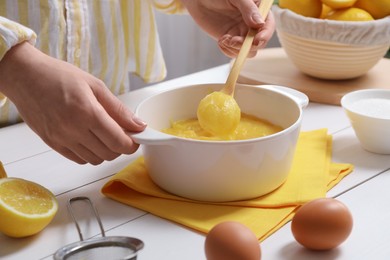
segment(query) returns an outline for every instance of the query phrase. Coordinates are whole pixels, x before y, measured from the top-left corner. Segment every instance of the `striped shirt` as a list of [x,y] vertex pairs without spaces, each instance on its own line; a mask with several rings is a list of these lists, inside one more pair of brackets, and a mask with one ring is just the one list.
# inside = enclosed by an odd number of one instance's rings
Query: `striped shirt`
[[[184,8],[179,0],[0,0],[0,61],[7,51],[15,45],[24,41],[28,41],[45,53],[53,57],[64,60],[77,66],[104,81],[113,93],[117,95],[129,91],[128,73],[132,72],[143,78],[145,82],[155,82],[163,79],[166,75],[166,69],[159,41],[154,15],[154,9],[167,13],[184,13]],[[12,124],[21,121],[16,108],[12,103],[0,93],[0,125]]]

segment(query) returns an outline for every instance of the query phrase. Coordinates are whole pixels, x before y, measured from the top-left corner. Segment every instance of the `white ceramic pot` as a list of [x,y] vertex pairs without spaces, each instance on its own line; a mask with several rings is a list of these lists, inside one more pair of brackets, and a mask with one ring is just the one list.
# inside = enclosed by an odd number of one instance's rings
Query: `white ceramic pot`
[[285,128],[280,132],[269,136],[247,140],[233,141],[206,141],[181,138],[160,132],[161,129],[170,127],[170,122],[182,119],[196,118],[196,112],[200,100],[210,93],[221,89],[224,84],[207,84],[182,87],[160,93],[148,98],[139,104],[135,113],[149,124],[143,132],[132,135],[133,139],[142,145],[146,166],[153,181],[163,189],[176,195],[195,200],[218,202],[241,200],[255,198],[270,192],[277,188],[285,181],[291,166],[300,129],[302,117],[302,108],[308,104],[307,96],[293,89],[268,85],[259,86],[237,85],[235,95],[235,99],[244,113],[253,115]]

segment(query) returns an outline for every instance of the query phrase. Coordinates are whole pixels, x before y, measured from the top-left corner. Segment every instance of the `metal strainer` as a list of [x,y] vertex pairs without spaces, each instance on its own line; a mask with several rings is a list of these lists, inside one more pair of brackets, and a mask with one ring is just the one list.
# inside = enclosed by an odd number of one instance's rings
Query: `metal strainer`
[[[144,243],[139,239],[130,237],[118,236],[106,237],[101,220],[98,213],[91,200],[87,197],[73,197],[68,202],[68,210],[76,226],[80,239],[80,241],[67,245],[59,249],[53,256],[54,260],[128,260],[133,260],[137,259],[137,252],[144,247]],[[80,227],[73,212],[72,203],[73,201],[83,200],[88,202],[99,225],[101,231],[102,237],[85,240],[83,238]]]

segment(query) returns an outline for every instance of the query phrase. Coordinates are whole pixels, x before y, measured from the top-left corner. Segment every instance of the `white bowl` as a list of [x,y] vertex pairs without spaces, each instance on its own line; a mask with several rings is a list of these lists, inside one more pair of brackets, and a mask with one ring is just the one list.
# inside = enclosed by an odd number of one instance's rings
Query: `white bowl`
[[362,147],[368,151],[381,154],[390,154],[390,89],[367,89],[365,90],[360,90],[351,92],[343,96],[341,100],[341,104],[345,111],[351,123],[356,135],[362,146]]
[[[182,119],[196,118],[196,111],[200,100],[210,93],[221,89],[224,84],[205,84],[178,88],[157,94],[143,101],[137,108],[135,113],[149,124],[143,132],[132,135],[133,139],[142,145],[142,149],[149,175],[156,184],[167,191],[186,198],[203,201],[212,201],[216,202],[242,200],[258,197],[270,192],[280,186],[286,179],[290,169],[300,128],[302,116],[302,107],[306,106],[308,102],[307,96],[295,90],[273,86],[258,86],[236,85],[235,98],[243,113],[250,114],[269,121],[284,128],[284,130],[269,136],[247,140],[233,141],[205,141],[182,138],[159,132],[170,126],[170,122]],[[281,88],[295,94],[295,97],[280,90]]]
[[301,71],[306,74],[317,78],[335,80],[356,78],[363,75],[379,62],[379,60],[384,57],[390,45],[390,16],[378,20],[363,22],[354,22],[336,21],[306,17],[297,14],[289,10],[274,6],[273,11],[276,18],[276,29],[279,40],[286,53],[295,66]]

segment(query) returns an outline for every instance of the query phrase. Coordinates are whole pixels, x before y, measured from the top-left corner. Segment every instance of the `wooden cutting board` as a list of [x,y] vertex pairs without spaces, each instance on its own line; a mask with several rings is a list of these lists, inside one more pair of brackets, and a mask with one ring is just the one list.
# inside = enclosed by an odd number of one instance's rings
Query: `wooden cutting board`
[[358,78],[347,80],[325,80],[314,78],[304,74],[291,62],[282,48],[267,48],[260,51],[255,58],[247,59],[241,70],[238,82],[246,84],[267,84],[280,85],[290,87],[300,91],[306,94],[312,102],[325,103],[325,104],[340,105],[340,101],[343,95],[354,90],[376,88],[390,89],[390,59],[383,58],[369,71],[364,75]]

